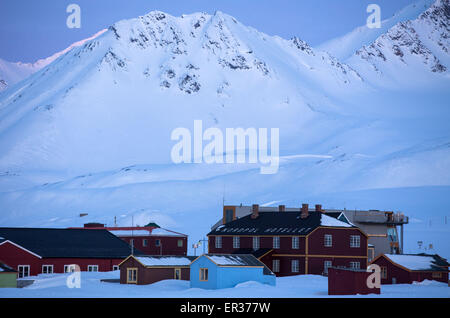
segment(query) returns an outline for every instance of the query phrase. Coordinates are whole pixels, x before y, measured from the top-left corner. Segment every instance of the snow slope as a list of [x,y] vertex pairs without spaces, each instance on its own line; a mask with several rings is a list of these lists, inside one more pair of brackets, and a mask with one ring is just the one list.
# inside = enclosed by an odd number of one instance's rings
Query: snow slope
[[52,56],[39,60],[33,63],[10,62],[0,59],[0,91],[5,90],[15,84],[26,78],[32,74],[43,68],[51,63],[59,57],[71,50],[72,48],[77,47],[82,45],[86,42],[90,40],[95,38],[107,30],[101,30],[94,35],[90,37],[80,41],[75,42],[65,49],[52,55]]

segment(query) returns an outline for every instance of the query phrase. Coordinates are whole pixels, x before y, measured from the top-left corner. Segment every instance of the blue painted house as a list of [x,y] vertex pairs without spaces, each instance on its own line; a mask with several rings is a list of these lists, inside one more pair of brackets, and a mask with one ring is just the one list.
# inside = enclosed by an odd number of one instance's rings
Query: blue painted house
[[272,271],[254,256],[250,254],[203,254],[194,260],[190,266],[190,288],[216,289],[233,287],[240,283],[248,281],[254,281],[275,286],[276,281],[276,277]]

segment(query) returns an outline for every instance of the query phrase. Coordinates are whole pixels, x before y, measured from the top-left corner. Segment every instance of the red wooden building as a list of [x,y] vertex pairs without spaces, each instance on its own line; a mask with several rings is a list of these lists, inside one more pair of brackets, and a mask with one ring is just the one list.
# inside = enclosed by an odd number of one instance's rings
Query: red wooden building
[[86,223],[83,229],[105,229],[109,231],[146,255],[187,255],[188,236],[187,235],[170,230],[162,228],[153,223],[146,226],[122,227],[106,227],[102,224],[98,223]]
[[450,265],[446,260],[438,255],[420,254],[405,254],[401,255],[395,254],[381,254],[370,263],[380,266],[381,272],[381,284],[410,284],[415,281],[420,282],[424,280],[434,280],[446,283],[448,283],[448,268]]
[[[90,231],[75,229],[18,228],[0,228],[0,261],[18,271],[19,278],[41,274],[61,273],[74,271],[74,265],[78,265],[81,271],[107,271],[118,270],[118,266],[131,252],[131,248],[127,243],[105,230],[94,230]],[[138,249],[135,253],[142,254]]]
[[339,268],[333,267],[328,269],[328,295],[355,295],[359,294],[363,295],[368,294],[380,294],[380,288],[376,287],[370,288],[367,283],[367,280],[372,273],[365,270],[360,270],[344,268]]
[[153,256],[143,255],[141,256],[131,255],[119,264],[120,270],[120,284],[135,284],[140,285],[151,284],[163,280],[171,279],[180,280],[190,280],[190,263],[197,257],[187,256]]
[[341,221],[322,213],[319,205],[314,212],[309,211],[307,204],[303,204],[302,208],[297,211],[291,211],[287,212],[282,209],[278,212],[259,212],[259,205],[253,205],[253,213],[239,218],[234,217],[224,224],[218,226],[208,234],[209,253],[218,254],[246,254],[251,253],[265,264],[278,276],[283,276],[303,274],[326,274],[331,266],[345,267],[359,269],[366,269],[368,252],[367,235],[358,228],[348,223]]

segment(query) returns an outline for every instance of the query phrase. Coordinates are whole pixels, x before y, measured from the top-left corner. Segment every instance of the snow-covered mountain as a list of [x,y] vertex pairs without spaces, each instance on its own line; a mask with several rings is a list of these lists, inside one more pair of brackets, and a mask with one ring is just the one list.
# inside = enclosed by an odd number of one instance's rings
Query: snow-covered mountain
[[65,49],[54,54],[49,57],[39,60],[33,63],[10,62],[0,59],[0,92],[13,85],[28,77],[32,74],[39,70],[48,65],[62,55],[66,53],[75,47],[81,46],[86,42],[90,40],[95,38],[106,31],[106,29],[98,32],[92,36],[83,40],[74,43]]
[[[119,21],[103,33],[79,46],[74,47],[34,74],[0,94],[0,205],[5,212],[0,217],[0,225],[73,226],[88,219],[76,219],[80,212],[88,212],[90,220],[109,223],[116,215],[121,224],[129,224],[132,214],[136,223],[152,219],[162,225],[200,238],[218,218],[224,197],[230,203],[283,202],[291,206],[309,198],[320,199],[327,208],[327,193],[346,191],[347,205],[362,201],[347,193],[384,188],[450,186],[450,136],[448,128],[450,95],[448,26],[449,0],[438,0],[410,19],[394,23],[370,43],[364,43],[348,58],[341,60],[324,51],[312,48],[298,37],[289,40],[266,35],[221,12],[213,14],[197,13],[175,17],[157,10],[135,19]],[[171,132],[179,126],[193,130],[193,120],[203,120],[203,128],[280,128],[280,169],[276,175],[260,175],[258,164],[173,164],[169,156],[172,148]],[[357,208],[402,209],[401,205],[386,206],[381,194],[376,205]]]

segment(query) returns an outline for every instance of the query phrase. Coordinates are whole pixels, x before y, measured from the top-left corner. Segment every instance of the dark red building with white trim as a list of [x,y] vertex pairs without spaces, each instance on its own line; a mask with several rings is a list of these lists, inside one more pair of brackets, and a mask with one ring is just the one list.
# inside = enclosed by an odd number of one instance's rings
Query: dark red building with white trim
[[401,255],[395,254],[381,254],[370,263],[380,266],[381,274],[381,284],[410,284],[415,281],[420,282],[424,280],[434,280],[446,283],[448,283],[448,269],[450,265],[446,260],[438,255],[420,254],[405,254]]
[[[61,273],[73,271],[73,265],[78,265],[81,271],[107,271],[118,270],[118,264],[131,254],[131,247],[125,242],[106,230],[95,230],[89,231],[77,229],[18,228],[0,228],[0,261],[18,271],[19,277],[33,276],[44,273]],[[135,250],[134,254],[143,254],[139,250]]]
[[274,272],[278,276],[285,276],[303,274],[327,274],[327,269],[332,266],[360,269],[366,269],[368,253],[367,235],[357,227],[324,214],[319,208],[315,212],[310,211],[305,203],[299,211],[259,212],[259,205],[253,205],[253,214],[238,218],[234,218],[223,224],[218,226],[208,234],[209,254],[229,254],[234,253],[241,254],[250,253],[254,255]]

